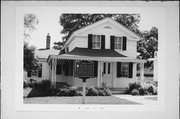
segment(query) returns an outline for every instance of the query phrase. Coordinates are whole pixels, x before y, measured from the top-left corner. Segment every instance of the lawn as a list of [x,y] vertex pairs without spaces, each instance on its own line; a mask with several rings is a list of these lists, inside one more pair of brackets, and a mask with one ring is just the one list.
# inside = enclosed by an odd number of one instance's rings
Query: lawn
[[[27,104],[82,104],[82,96],[76,96],[72,97],[38,97],[28,98],[24,98],[24,103]],[[133,102],[126,99],[123,99],[112,96],[86,96],[85,102],[87,103],[85,104],[138,104],[140,103]]]

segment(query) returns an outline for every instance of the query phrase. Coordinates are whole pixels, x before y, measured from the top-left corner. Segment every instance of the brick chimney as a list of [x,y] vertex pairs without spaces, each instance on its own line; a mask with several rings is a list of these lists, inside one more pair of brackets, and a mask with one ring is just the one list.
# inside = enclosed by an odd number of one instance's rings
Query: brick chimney
[[50,49],[50,37],[49,32],[46,37],[46,49]]

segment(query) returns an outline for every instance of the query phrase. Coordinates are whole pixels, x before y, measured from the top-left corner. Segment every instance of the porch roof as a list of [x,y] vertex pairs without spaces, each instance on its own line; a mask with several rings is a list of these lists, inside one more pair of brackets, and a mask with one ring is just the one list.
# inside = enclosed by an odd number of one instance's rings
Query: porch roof
[[96,49],[80,48],[75,48],[75,49],[68,53],[59,55],[50,55],[48,59],[48,61],[51,59],[56,59],[73,60],[85,60],[98,61],[115,62],[128,62],[145,63],[146,61],[147,60],[143,60],[134,58],[130,58],[119,53],[113,50],[107,49],[102,50]]
[[82,48],[80,48],[76,47],[76,48],[71,51],[72,52],[70,52],[66,54],[73,55],[83,56],[98,57],[128,57],[126,56],[125,56],[113,50],[109,49],[100,49],[102,50],[96,49]]

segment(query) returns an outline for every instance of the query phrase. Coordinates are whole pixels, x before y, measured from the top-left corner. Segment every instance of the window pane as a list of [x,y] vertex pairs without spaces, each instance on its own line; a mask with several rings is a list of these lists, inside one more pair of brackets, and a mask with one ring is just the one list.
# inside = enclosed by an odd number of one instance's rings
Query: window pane
[[114,41],[115,49],[120,49],[121,51],[122,47],[122,37],[115,37],[115,43]]
[[93,35],[92,44],[92,48],[95,49],[100,49],[101,47],[101,36],[99,35]]
[[128,63],[122,63],[121,66],[121,76],[124,77],[128,77]]

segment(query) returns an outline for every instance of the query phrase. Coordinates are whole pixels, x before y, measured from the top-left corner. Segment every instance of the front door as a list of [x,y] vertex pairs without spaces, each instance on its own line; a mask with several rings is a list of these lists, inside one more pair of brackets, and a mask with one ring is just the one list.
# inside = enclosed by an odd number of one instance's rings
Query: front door
[[112,63],[108,62],[104,62],[103,65],[103,70],[102,83],[103,81],[106,85],[106,86],[111,88],[112,86]]

